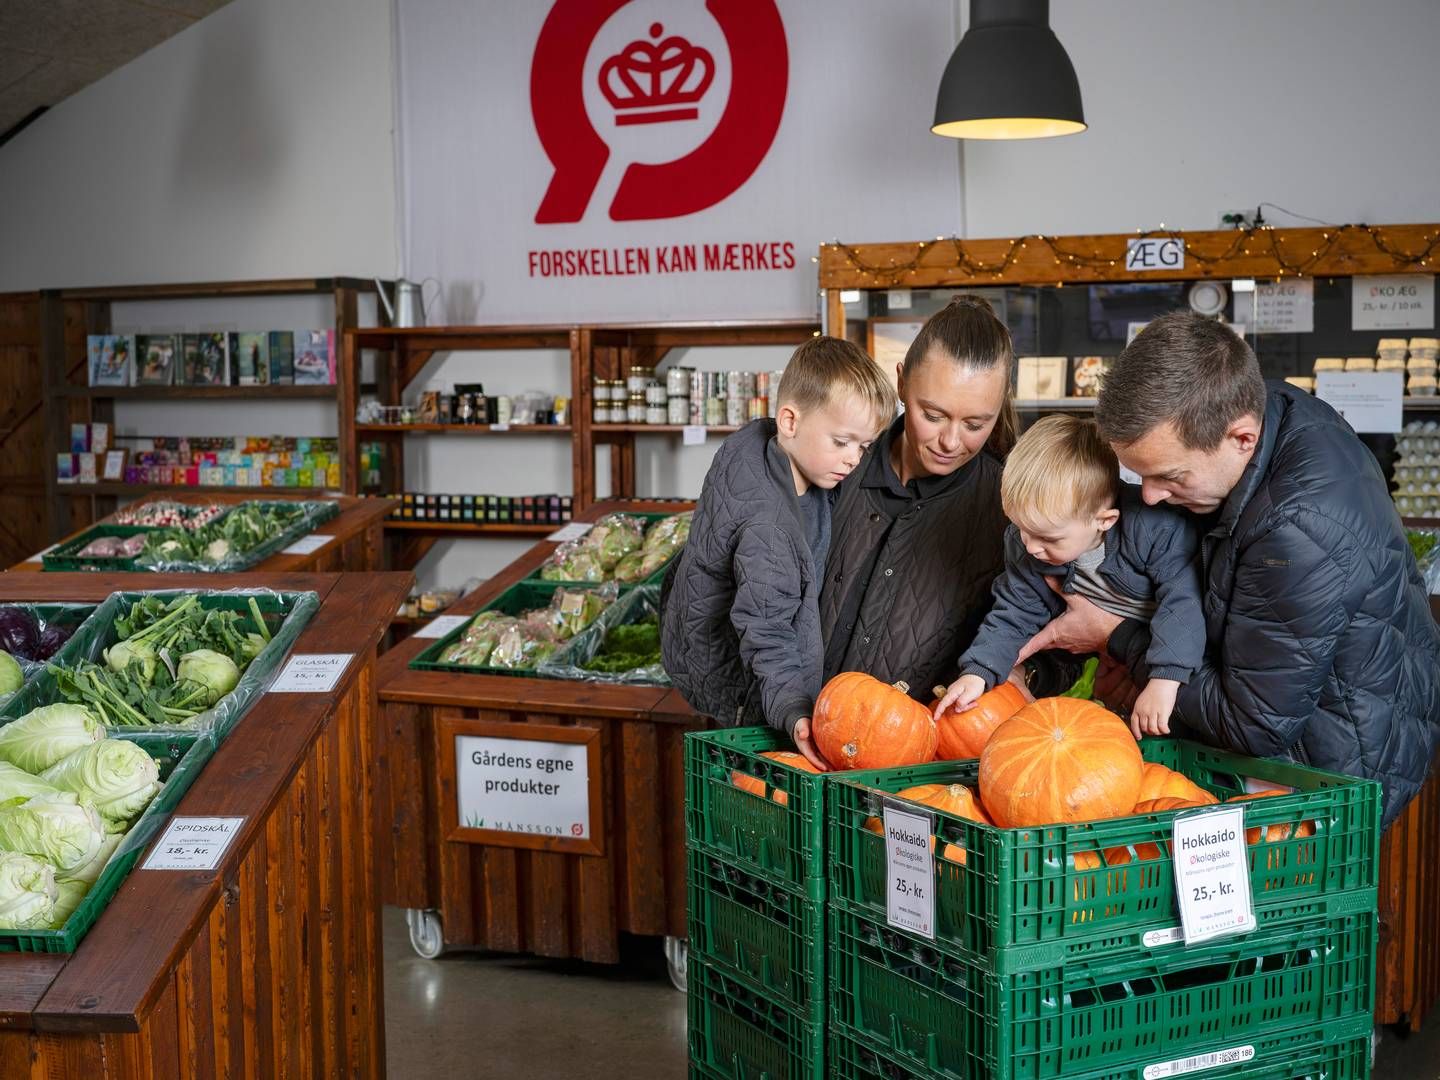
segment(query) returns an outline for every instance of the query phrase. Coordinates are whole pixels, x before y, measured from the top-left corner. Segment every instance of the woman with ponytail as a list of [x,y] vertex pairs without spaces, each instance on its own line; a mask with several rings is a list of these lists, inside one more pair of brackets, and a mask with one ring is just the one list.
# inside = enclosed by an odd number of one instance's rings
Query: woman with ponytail
[[1013,350],[1009,331],[984,299],[961,294],[926,322],[898,368],[898,389],[905,411],[877,441],[842,488],[833,512],[831,545],[820,603],[821,622],[826,636],[826,679],[842,671],[863,671],[887,683],[906,682],[913,697],[927,701],[934,687],[954,681],[957,657],[967,649],[991,605],[991,585],[1004,566],[1003,538],[1007,523],[1000,504],[1002,460],[1016,438],[1018,428],[1013,400]]

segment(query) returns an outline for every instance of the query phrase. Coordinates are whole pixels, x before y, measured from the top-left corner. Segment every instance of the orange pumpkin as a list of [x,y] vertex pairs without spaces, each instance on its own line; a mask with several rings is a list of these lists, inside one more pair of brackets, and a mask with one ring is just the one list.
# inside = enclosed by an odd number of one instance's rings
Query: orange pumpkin
[[[1264,842],[1271,843],[1311,837],[1315,835],[1314,821],[1301,821],[1297,824],[1291,823],[1276,823],[1265,827]],[[1259,792],[1234,796],[1225,801],[1230,802],[1246,801],[1265,797],[1285,795],[1292,793],[1284,790],[1266,790]],[[1260,842],[1261,827],[1253,826],[1246,829],[1247,844],[1252,845]]]
[[[915,786],[896,793],[896,797],[919,803],[970,820],[986,824],[993,824],[971,789],[960,784],[925,784]],[[964,847],[954,844],[946,844],[939,857],[964,865],[966,860],[966,853]],[[864,828],[877,834],[882,834],[881,818],[871,817],[866,820]],[[937,845],[936,838],[932,834],[931,847],[933,852]]]
[[1088,821],[1121,816],[1132,811],[1140,787],[1143,760],[1130,728],[1114,714],[1090,701],[1059,697],[1036,700],[997,727],[980,757],[980,785],[984,805],[998,826],[1019,827]]
[[[1207,796],[1209,802],[1203,802],[1170,796],[1138,801],[1132,812],[1139,814],[1161,812],[1210,805],[1217,801]],[[1160,851],[1156,844],[1147,842],[1135,845],[1136,856],[1142,860],[1159,859]],[[1172,848],[1167,841],[1166,846],[1167,854]]]
[[[817,774],[821,772],[801,754],[790,751],[761,751],[760,756],[803,771]],[[731,782],[735,787],[762,798],[766,797],[766,783],[758,777],[737,770],[731,772]],[[776,787],[772,792],[772,797],[775,802],[783,806],[788,804],[788,794]]]
[[[1081,851],[1074,855],[1075,868],[1080,871],[1099,869],[1102,865],[1101,856],[1095,851]],[[1116,866],[1128,864],[1131,860],[1131,855],[1126,847],[1113,847],[1104,851],[1104,866]]]
[[[937,718],[938,738],[937,759],[952,760],[978,758],[990,736],[998,725],[1012,716],[1027,704],[1024,694],[1012,683],[1005,681],[979,697],[970,709],[962,712],[952,708]],[[936,699],[930,704],[932,712],[945,693],[945,687],[936,687]]]
[[1141,802],[1166,797],[1175,797],[1201,805],[1217,804],[1217,799],[1182,774],[1156,763],[1146,762],[1143,766],[1141,788],[1136,802]]
[[906,683],[889,686],[864,673],[849,672],[837,675],[826,684],[816,702],[811,723],[812,737],[821,755],[833,769],[869,769],[923,763],[934,759],[938,736],[935,720],[926,707],[908,696]]

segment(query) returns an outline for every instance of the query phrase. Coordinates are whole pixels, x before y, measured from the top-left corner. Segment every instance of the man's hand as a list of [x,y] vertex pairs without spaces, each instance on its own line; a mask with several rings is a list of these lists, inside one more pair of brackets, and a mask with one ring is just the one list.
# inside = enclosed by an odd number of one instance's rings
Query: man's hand
[[1095,682],[1094,698],[1115,709],[1123,715],[1128,713],[1133,706],[1140,692],[1132,680],[1126,667],[1102,654]]
[[1018,689],[1027,703],[1034,702],[1035,698],[1026,684],[1026,672],[1023,666],[1017,664],[1010,673],[1006,681]]
[[809,718],[802,718],[796,722],[793,734],[794,741],[798,750],[810,763],[822,771],[830,771],[830,767],[819,754],[811,738]]
[[1046,577],[1046,585],[1061,595],[1067,606],[1067,610],[1044,627],[1020,650],[1019,661],[1024,660],[1035,653],[1046,649],[1057,648],[1078,654],[1095,653],[1104,654],[1109,638],[1124,620],[1119,616],[1105,611],[1083,596],[1062,593],[1055,579]]

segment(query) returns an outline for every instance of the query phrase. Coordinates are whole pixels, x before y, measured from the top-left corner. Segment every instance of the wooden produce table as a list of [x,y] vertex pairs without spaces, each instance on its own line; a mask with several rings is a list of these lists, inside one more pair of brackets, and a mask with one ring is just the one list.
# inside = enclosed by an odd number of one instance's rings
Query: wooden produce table
[[[380,868],[384,901],[408,908],[412,945],[429,958],[448,948],[470,948],[617,963],[620,933],[668,937],[667,953],[686,935],[684,734],[705,724],[676,693],[662,688],[411,670],[406,665],[434,640],[409,638],[382,655],[379,667],[381,753],[385,761],[380,816],[390,829],[381,842]],[[526,725],[593,730],[598,737],[599,783],[591,785],[591,833],[597,853],[576,853],[567,842],[509,833],[493,842],[447,839],[454,823],[454,747],[446,727],[470,721],[487,722],[518,730]],[[543,541],[482,587],[453,604],[445,614],[472,614],[539,567],[557,545]],[[577,520],[592,521],[611,511],[680,512],[689,504],[628,502],[595,504]],[[536,731],[537,740],[556,738],[556,732]]]
[[[297,495],[279,487],[274,492],[250,490],[243,493],[223,492],[198,493],[184,488],[174,489],[159,488],[145,496],[143,501],[163,500],[202,505],[207,503],[236,504],[248,501],[287,501],[324,500],[339,503],[339,514],[318,527],[312,535],[328,535],[336,538],[310,554],[275,554],[244,573],[353,572],[385,569],[383,522],[398,504],[397,499],[330,495]],[[43,563],[33,556],[33,561],[26,561],[11,567],[10,571],[43,572]],[[76,530],[60,542],[67,542],[97,524],[109,522],[107,517]],[[156,576],[132,574],[124,575],[136,582]],[[154,587],[131,584],[125,588]]]
[[[385,1068],[374,784],[375,661],[377,641],[412,580],[408,573],[352,575],[248,575],[207,576],[203,585],[215,588],[257,587],[317,592],[322,604],[297,640],[294,652],[356,654],[331,693],[263,694],[216,752],[176,808],[179,815],[242,816],[246,821],[213,872],[134,869],[73,955],[0,953],[0,1078],[157,1078],[228,1076],[382,1076]],[[99,600],[115,589],[196,587],[194,575],[82,574],[0,577],[0,600]]]

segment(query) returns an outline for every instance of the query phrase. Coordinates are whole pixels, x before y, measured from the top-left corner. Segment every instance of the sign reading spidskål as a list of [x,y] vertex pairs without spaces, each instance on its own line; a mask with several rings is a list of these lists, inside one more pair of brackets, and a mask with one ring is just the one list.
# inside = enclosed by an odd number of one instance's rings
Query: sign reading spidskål
[[588,744],[460,735],[455,738],[458,824],[462,827],[571,839],[591,838]]

